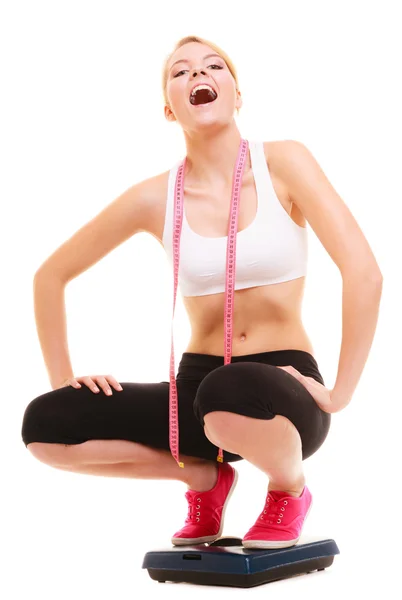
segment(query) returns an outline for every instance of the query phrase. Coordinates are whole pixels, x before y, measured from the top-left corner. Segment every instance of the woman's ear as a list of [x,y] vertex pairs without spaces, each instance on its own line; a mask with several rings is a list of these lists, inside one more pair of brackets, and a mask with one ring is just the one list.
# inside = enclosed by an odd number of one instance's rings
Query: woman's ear
[[241,93],[238,89],[237,92],[237,94],[238,96],[236,104],[237,112],[239,115],[239,111],[242,106],[242,100]]
[[165,105],[164,109],[165,117],[168,121],[173,122],[171,121],[176,121],[176,119],[173,112],[172,112],[170,107],[169,105]]

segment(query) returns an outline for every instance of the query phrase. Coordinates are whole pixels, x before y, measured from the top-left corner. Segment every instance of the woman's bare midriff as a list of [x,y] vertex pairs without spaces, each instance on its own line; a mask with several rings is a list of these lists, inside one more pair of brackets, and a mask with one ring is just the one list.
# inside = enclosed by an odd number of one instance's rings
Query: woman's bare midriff
[[[305,278],[301,277],[286,282],[234,291],[234,301],[232,335],[232,356],[237,356],[286,349],[304,350],[314,356],[314,349],[301,321],[301,308],[304,290]],[[224,356],[224,312],[225,292],[202,296],[182,297],[191,327],[191,336],[186,352]],[[207,237],[227,237],[231,196],[231,183],[224,189],[207,190],[195,182],[189,181],[186,176],[184,183],[184,208],[188,224],[197,234]],[[164,226],[169,171],[154,179],[154,202],[146,231],[152,235],[163,246],[162,238]],[[302,214],[289,198],[285,184],[275,174],[275,149],[280,142],[264,142],[265,154],[275,192],[284,209],[298,225],[307,226]],[[249,158],[244,173],[239,205],[238,232],[247,228],[255,218],[257,207],[257,197]]]

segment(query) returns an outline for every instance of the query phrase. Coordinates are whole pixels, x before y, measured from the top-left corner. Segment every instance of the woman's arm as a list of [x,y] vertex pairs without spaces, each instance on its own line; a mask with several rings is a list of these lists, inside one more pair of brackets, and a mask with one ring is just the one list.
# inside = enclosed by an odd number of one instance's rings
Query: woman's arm
[[284,140],[278,147],[274,161],[273,168],[287,185],[290,198],[302,212],[306,219],[341,272],[343,283],[342,306],[342,341],[336,381],[331,393],[333,412],[343,409],[350,401],[360,378],[372,344],[377,323],[383,278],[379,267],[368,243],[351,212],[331,184],[310,151],[302,143],[292,140]]
[[349,277],[343,276],[342,311],[342,340],[336,381],[331,393],[331,399],[334,412],[343,408],[349,403],[359,380],[368,357],[374,336],[378,318],[380,300],[382,291],[382,279],[374,274],[373,278],[360,276],[352,272]]
[[74,376],[68,349],[65,296],[65,288],[70,281],[96,263],[107,254],[130,237],[141,231],[148,231],[150,219],[153,215],[152,211],[158,191],[155,185],[156,177],[131,186],[58,248],[37,271],[34,278],[34,308],[37,331],[52,390],[60,387],[66,379]]
[[34,309],[37,332],[50,383],[53,390],[60,388],[65,380],[74,376],[68,348],[65,300],[65,284],[54,275],[42,273],[35,274],[34,283]]

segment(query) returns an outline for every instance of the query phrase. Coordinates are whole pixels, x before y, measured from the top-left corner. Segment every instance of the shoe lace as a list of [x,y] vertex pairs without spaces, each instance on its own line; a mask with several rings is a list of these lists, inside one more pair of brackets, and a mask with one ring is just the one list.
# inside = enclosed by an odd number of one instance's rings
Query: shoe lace
[[200,506],[202,499],[198,496],[187,492],[185,495],[188,501],[188,514],[186,518],[185,523],[200,522],[200,514],[201,516],[200,510],[201,506]]
[[266,501],[264,509],[260,516],[260,519],[272,524],[274,523],[274,519],[276,519],[276,523],[280,524],[285,511],[285,507],[288,503],[286,499],[274,501],[270,495],[268,495]]

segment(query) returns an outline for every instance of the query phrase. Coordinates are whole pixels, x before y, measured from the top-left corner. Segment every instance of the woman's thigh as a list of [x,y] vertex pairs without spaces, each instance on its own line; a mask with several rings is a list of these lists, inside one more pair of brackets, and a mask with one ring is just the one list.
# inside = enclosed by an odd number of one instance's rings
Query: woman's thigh
[[194,404],[194,411],[200,423],[204,426],[204,417],[207,413],[215,411],[226,411],[260,419],[271,420],[277,415],[281,415],[287,418],[294,424],[300,435],[302,444],[303,460],[314,454],[323,443],[329,431],[331,419],[331,415],[322,411],[306,388],[297,379],[287,372],[273,365],[254,362],[236,362],[219,367],[208,374],[202,381],[198,388]]
[[[79,444],[92,439],[121,439],[140,443],[152,447],[170,451],[169,438],[169,382],[149,383],[121,382],[123,391],[113,390],[113,396],[106,396],[102,390],[97,395],[84,385],[79,389],[68,386],[42,394],[31,401],[24,411],[21,435],[25,445],[34,442],[68,444]],[[205,435],[204,429],[194,414],[193,405],[197,388],[189,382],[178,381],[179,443],[180,454],[216,460],[217,449]],[[224,460],[229,462],[243,459],[238,455],[224,452]]]

